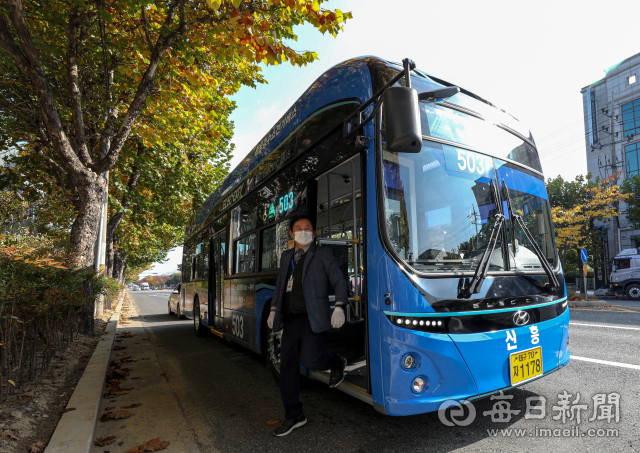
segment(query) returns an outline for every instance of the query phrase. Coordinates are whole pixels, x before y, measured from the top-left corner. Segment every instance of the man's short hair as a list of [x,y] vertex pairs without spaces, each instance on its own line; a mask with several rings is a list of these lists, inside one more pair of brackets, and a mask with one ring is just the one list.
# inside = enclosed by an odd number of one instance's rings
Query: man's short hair
[[290,229],[290,231],[293,231],[294,224],[301,220],[307,220],[311,223],[312,227],[312,228],[315,232],[315,222],[309,216],[304,214],[300,214],[295,216],[291,218],[289,223]]

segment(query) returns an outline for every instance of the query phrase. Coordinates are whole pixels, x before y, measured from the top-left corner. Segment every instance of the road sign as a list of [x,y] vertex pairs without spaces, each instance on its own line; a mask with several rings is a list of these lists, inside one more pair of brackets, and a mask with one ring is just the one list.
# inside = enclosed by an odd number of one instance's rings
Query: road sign
[[583,267],[584,275],[586,276],[588,273],[588,269],[587,264],[584,264]]
[[585,263],[587,262],[588,256],[586,248],[582,248],[580,253],[582,262]]

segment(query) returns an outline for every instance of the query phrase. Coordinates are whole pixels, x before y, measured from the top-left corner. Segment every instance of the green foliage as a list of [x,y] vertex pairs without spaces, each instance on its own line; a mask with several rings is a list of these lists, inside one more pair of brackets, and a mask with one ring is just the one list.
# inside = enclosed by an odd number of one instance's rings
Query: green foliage
[[[294,27],[307,24],[336,37],[352,14],[323,8],[324,0],[198,0],[187,2],[170,2],[151,0],[124,0],[114,3],[90,0],[76,2],[35,0],[11,11],[8,4],[0,4],[1,36],[0,59],[0,151],[17,150],[12,166],[0,179],[22,190],[34,208],[39,230],[62,238],[73,227],[78,267],[90,265],[95,222],[77,220],[86,217],[94,221],[98,211],[96,200],[102,197],[104,171],[110,171],[110,214],[127,216],[118,232],[118,248],[127,258],[128,267],[144,267],[164,256],[167,250],[178,244],[186,215],[225,177],[232,148],[228,145],[233,126],[227,119],[235,106],[231,98],[242,87],[265,83],[261,66],[284,64],[305,66],[319,58],[312,50],[295,51],[291,46],[297,39]],[[138,171],[143,174],[141,190],[128,185]],[[100,196],[80,196],[89,190]],[[25,51],[31,41],[36,52]]]
[[173,273],[175,274],[171,274],[169,279],[165,284],[167,285],[174,286],[180,283],[181,283],[181,273]]
[[627,217],[634,228],[640,228],[640,175],[634,175],[624,180],[621,186],[623,193],[628,194],[629,198],[627,200],[628,205],[627,210]]

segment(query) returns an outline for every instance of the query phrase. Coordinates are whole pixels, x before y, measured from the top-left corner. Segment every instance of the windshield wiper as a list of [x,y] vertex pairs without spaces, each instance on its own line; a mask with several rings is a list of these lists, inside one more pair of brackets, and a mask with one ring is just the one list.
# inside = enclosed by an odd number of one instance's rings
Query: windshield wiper
[[505,218],[498,208],[498,199],[495,184],[492,180],[491,187],[491,193],[496,209],[496,213],[493,218],[495,221],[489,240],[472,279],[466,278],[460,278],[458,285],[458,298],[469,298],[473,294],[478,294],[487,275],[491,262],[492,257],[497,241],[501,234]]
[[479,292],[488,272],[492,256],[504,222],[504,215],[497,213],[494,216],[495,222],[489,240],[472,279],[466,278],[461,278],[458,285],[458,298],[469,298],[473,294],[479,293]]
[[505,190],[508,210],[512,226],[512,243],[514,259],[515,260],[516,253],[515,242],[515,227],[514,223],[518,224],[531,244],[542,266],[549,278],[551,287],[559,287],[560,284],[556,276],[544,255],[524,221],[520,215],[516,214],[512,211],[509,190],[506,184],[506,181],[503,181],[503,186]]

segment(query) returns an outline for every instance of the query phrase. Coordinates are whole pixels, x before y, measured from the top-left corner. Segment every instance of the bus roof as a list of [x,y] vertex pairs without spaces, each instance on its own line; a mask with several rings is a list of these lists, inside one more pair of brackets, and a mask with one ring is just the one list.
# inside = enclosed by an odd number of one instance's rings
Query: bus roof
[[[392,62],[373,56],[361,56],[340,63],[326,71],[306,90],[251,151],[231,172],[216,189],[188,220],[185,231],[185,241],[200,230],[208,219],[208,215],[214,207],[220,201],[249,174],[252,169],[266,158],[275,147],[294,131],[310,115],[322,107],[340,100],[350,99],[364,102],[374,95],[374,89],[379,89],[372,77],[372,71],[379,72],[381,68],[387,72],[401,70],[402,66],[398,63]],[[414,71],[433,87],[453,85],[422,71]],[[463,93],[489,106],[496,108],[493,104],[466,90],[460,89]],[[516,121],[513,117],[501,111]]]

